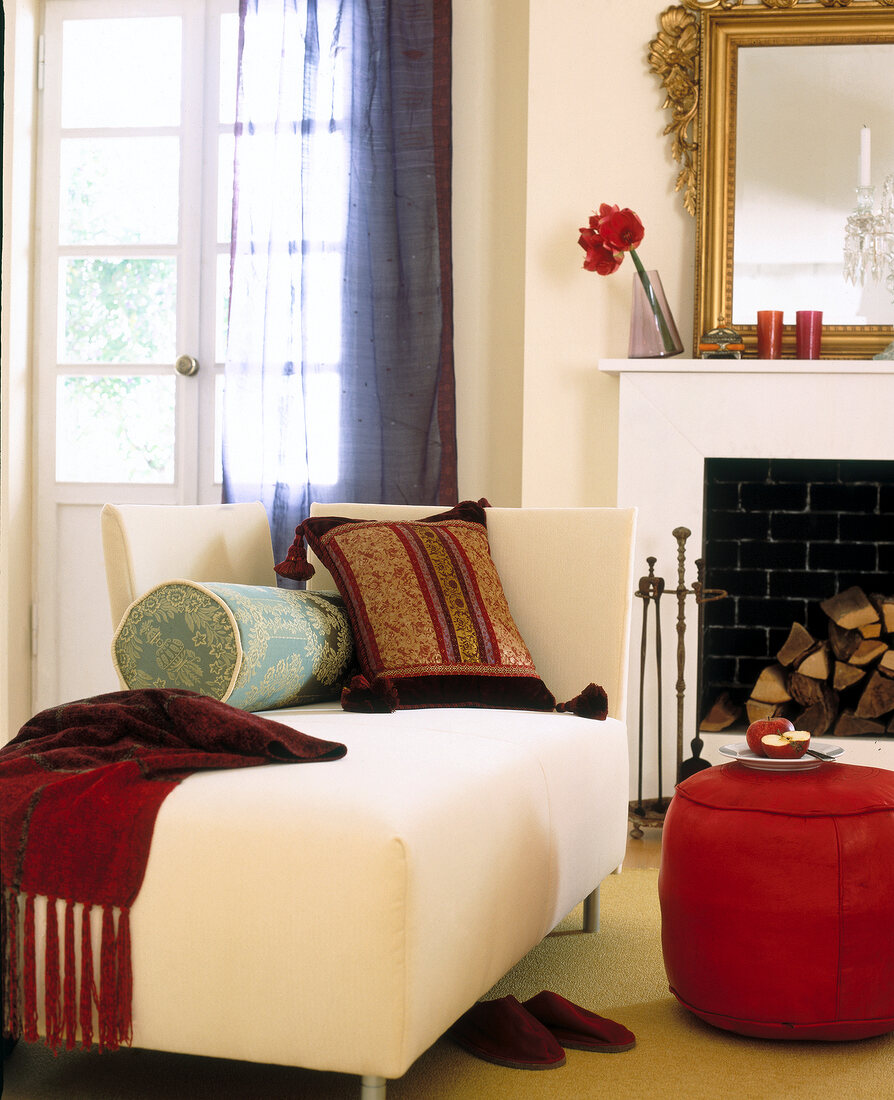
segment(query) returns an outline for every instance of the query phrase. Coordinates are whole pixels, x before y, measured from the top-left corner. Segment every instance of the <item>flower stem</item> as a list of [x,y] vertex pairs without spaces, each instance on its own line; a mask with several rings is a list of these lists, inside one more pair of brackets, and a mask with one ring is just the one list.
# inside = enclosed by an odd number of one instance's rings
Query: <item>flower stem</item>
[[657,320],[663,345],[666,352],[673,354],[676,349],[674,341],[669,329],[667,322],[648,275],[635,249],[631,248],[630,255],[636,268],[646,296],[653,314]]

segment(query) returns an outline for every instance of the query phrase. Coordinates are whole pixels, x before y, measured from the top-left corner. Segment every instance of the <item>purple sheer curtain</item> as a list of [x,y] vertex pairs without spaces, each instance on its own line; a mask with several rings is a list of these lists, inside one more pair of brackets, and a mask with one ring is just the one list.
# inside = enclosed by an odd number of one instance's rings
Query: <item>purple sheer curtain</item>
[[242,0],[230,307],[224,419],[224,501],[262,500],[268,509],[276,556],[282,558],[312,500],[453,504],[457,499],[450,236],[450,0]]

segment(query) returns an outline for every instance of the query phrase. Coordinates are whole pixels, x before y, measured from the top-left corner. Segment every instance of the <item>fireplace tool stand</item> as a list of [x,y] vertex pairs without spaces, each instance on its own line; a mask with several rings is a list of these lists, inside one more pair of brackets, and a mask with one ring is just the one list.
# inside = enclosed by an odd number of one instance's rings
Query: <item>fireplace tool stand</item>
[[[661,789],[663,764],[662,707],[662,655],[661,642],[660,599],[665,587],[665,579],[654,576],[655,556],[647,556],[648,575],[641,577],[635,595],[642,600],[643,606],[640,653],[639,690],[638,759],[638,800],[630,805],[630,818],[634,827],[630,834],[638,838],[642,836],[642,826],[651,827],[662,824],[666,807]],[[644,707],[648,630],[648,615],[650,603],[655,603],[655,635],[657,688],[656,715],[658,754],[658,799],[643,801]]]
[[[629,817],[632,827],[630,835],[635,838],[643,837],[643,828],[662,826],[669,801],[663,797],[662,659],[660,600],[666,588],[664,579],[654,575],[655,557],[647,557],[648,575],[641,577],[635,595],[643,601],[643,611],[640,652],[637,800],[629,804]],[[675,775],[677,783],[709,765],[700,755],[703,747],[696,715],[696,734],[691,743],[692,757],[683,761],[685,684],[685,643],[686,625],[685,608],[687,596],[694,595],[698,611],[698,672],[700,681],[703,637],[703,604],[725,598],[728,594],[725,590],[704,588],[704,559],[696,559],[697,580],[687,589],[685,578],[685,545],[692,532],[687,527],[678,527],[672,532],[677,542],[678,582],[672,593],[677,599],[677,677],[676,682],[677,726]],[[656,665],[657,798],[643,800],[644,714],[644,691],[646,675],[649,603],[654,604]]]

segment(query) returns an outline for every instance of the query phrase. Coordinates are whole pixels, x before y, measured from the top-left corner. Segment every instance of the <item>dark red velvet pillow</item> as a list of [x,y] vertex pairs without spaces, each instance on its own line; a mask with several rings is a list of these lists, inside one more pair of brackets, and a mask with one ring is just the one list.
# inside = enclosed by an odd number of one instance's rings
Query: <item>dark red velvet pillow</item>
[[386,709],[437,706],[472,706],[553,710],[556,701],[537,674],[532,658],[513,620],[489,548],[484,507],[469,500],[446,512],[416,521],[353,520],[341,517],[317,517],[306,520],[296,531],[296,538],[286,560],[275,568],[282,576],[307,577],[309,573],[302,542],[304,538],[333,576],[351,619],[357,656],[365,679],[344,690],[342,702],[349,709]]

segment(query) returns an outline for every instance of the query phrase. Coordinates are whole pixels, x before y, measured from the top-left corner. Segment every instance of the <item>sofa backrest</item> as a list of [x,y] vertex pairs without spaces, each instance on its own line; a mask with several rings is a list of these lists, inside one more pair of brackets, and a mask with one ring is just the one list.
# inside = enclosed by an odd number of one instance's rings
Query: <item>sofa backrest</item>
[[[491,551],[513,616],[545,683],[560,702],[568,701],[593,681],[606,688],[611,716],[624,720],[626,716],[628,655],[633,592],[635,509],[593,508],[488,508],[486,514]],[[335,515],[364,519],[417,519],[443,510],[436,507],[342,504],[312,504],[311,515]],[[316,590],[336,587],[331,577],[310,550],[307,557],[318,571],[307,586]]]
[[113,627],[117,627],[125,611],[135,599],[157,584],[173,579],[264,585],[275,585],[274,558],[267,514],[261,502],[239,504],[183,506],[171,505],[104,505],[101,514],[101,532]]
[[[593,681],[606,688],[610,715],[624,720],[626,711],[629,632],[634,590],[633,561],[635,509],[488,508],[487,518],[490,547],[514,618],[530,650],[540,675],[559,701],[567,701]],[[102,537],[113,626],[117,625],[131,602],[154,585],[173,578],[264,585],[276,584],[269,526],[264,506],[257,502],[245,504],[184,506],[150,505],[105,505],[102,512]],[[438,507],[338,504],[312,505],[312,514],[371,519],[415,519],[438,512]],[[329,573],[308,553],[318,572],[308,585],[317,590],[336,587]]]

